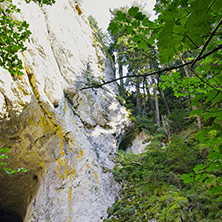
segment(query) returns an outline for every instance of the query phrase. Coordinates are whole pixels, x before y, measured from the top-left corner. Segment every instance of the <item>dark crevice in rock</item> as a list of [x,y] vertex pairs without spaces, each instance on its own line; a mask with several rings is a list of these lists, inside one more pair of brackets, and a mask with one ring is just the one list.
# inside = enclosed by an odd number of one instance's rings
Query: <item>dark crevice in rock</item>
[[35,195],[38,187],[38,179],[37,175],[29,171],[30,172],[11,175],[6,174],[8,173],[1,172],[0,177],[0,182],[1,180],[0,187],[0,221],[3,222],[22,222],[26,214],[26,210],[28,205]]
[[22,219],[20,215],[15,211],[14,211],[3,209],[0,208],[0,221],[3,222],[22,222]]
[[54,101],[53,105],[55,107],[53,108],[58,108],[59,106],[59,101]]
[[132,146],[132,143],[136,136],[136,133],[135,132],[131,132],[124,137],[122,139],[119,145],[119,150],[123,150],[126,151],[127,149],[128,148]]
[[3,171],[0,174],[0,222],[21,222],[24,220],[28,206],[35,196],[40,183],[44,169],[43,169],[50,159],[47,155],[46,145],[49,139],[53,134],[54,129],[51,122],[43,112],[41,108],[36,101],[27,106],[19,116],[13,116],[9,119],[3,120],[1,121],[0,140],[0,148],[5,147],[10,147],[10,153],[9,151],[10,158],[6,159],[7,164],[6,167],[10,169],[15,170],[22,168],[29,170],[27,173],[17,173],[14,175],[10,175]]

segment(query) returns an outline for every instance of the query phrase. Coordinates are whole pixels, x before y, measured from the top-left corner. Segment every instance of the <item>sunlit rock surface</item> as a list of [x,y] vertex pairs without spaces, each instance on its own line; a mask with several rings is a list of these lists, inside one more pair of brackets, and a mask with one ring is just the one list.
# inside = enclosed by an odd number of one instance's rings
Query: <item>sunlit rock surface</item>
[[9,146],[11,155],[8,161],[8,167],[15,169],[22,167],[30,170],[26,173],[14,175],[0,174],[0,218],[6,215],[19,215],[17,221],[34,222],[97,222],[102,221],[107,215],[106,210],[115,200],[119,188],[112,175],[107,169],[111,169],[114,165],[112,160],[126,128],[129,123],[126,112],[115,99],[115,94],[117,90],[115,83],[106,86],[102,89],[90,89],[80,90],[92,79],[97,79],[109,80],[115,77],[112,67],[93,38],[92,31],[87,23],[84,13],[80,16],[76,10],[74,1],[58,0],[55,5],[40,7],[33,3],[27,4],[23,1],[14,1],[22,10],[21,14],[17,15],[18,19],[25,20],[29,23],[32,34],[27,43],[27,51],[21,57],[24,62],[24,75],[20,77],[12,77],[5,69],[0,68],[0,148]]
[[126,150],[127,153],[130,153],[131,152],[136,154],[140,154],[146,152],[146,148],[149,144],[150,143],[150,139],[148,135],[143,131],[142,131],[138,133],[135,133],[135,136],[132,141],[131,144],[129,144]]

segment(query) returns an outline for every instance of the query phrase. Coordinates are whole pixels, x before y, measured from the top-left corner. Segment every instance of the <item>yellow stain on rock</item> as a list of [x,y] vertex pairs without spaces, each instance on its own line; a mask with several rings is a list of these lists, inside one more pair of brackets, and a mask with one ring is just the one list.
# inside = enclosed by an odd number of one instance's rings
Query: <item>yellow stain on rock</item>
[[[70,174],[70,176],[74,175],[75,178],[75,169],[73,164],[73,168],[72,169],[68,169],[72,167],[69,167],[66,160],[64,156],[60,156],[56,161],[57,165],[58,163],[57,171],[60,178],[61,179],[66,179]],[[65,169],[63,174],[62,176],[61,169],[63,166]],[[71,177],[70,178],[71,180]]]
[[63,145],[63,138],[64,140],[62,130],[60,126],[57,126],[57,130],[56,133],[57,135],[60,139],[60,143],[59,147],[60,151],[60,156],[64,156],[65,152],[64,154]]
[[80,8],[78,4],[76,4],[75,8],[78,13],[78,15],[81,15],[82,14],[82,10]]
[[[58,165],[57,167],[57,171],[60,179],[66,179],[69,175],[71,181],[72,177],[75,179],[76,177],[76,171],[74,163],[67,163],[66,159],[65,158],[65,153],[63,149],[64,136],[63,135],[61,127],[57,126],[58,127],[56,133],[60,139],[60,143],[59,147],[60,151],[60,156],[56,161]],[[77,155],[77,157],[73,159],[84,157],[83,156],[83,152],[82,150],[77,148],[75,143],[72,142],[72,138],[68,140],[68,145],[69,153],[70,153],[75,150],[78,150]],[[62,174],[61,169],[63,167],[64,167],[64,171]]]
[[[69,176],[71,181],[72,177],[75,179],[76,177],[76,171],[74,163],[73,162],[70,166],[67,162],[65,158],[65,154],[62,148],[62,144],[63,145],[60,141],[60,156],[56,161],[57,165],[58,163],[57,170],[58,174],[60,179],[65,179]],[[61,172],[61,168],[64,167],[64,173]],[[79,159],[83,154],[83,152],[80,152],[80,154]]]
[[71,144],[69,142],[68,146],[69,152],[70,154],[72,150],[71,148]]
[[72,200],[72,188],[71,186],[68,192],[68,197],[69,203],[71,206]]
[[[24,93],[22,94],[27,95],[28,94],[26,90],[22,87],[21,86],[17,86],[18,91]],[[20,98],[18,99],[21,101],[22,101]],[[20,79],[20,76],[19,77]],[[22,79],[21,78],[21,80],[22,80]]]
[[67,177],[70,173],[68,172],[70,172],[68,168],[68,166],[66,160],[65,161],[65,174]]
[[74,177],[75,179],[76,177],[76,172],[74,164],[73,163],[72,174]]
[[[41,125],[43,128],[44,134],[45,134],[51,130],[56,133],[60,140],[59,148],[60,152],[60,156],[56,161],[57,165],[57,169],[58,175],[60,179],[63,179],[67,178],[70,174],[70,178],[71,180],[72,176],[76,177],[76,168],[75,170],[74,164],[68,164],[65,158],[65,153],[63,149],[64,143],[64,138],[62,130],[62,128],[54,123],[53,122],[54,113],[49,113],[46,109],[45,111],[47,115],[52,120],[48,120],[42,116],[39,116],[39,120],[38,124],[35,123],[35,120],[30,119],[30,124],[32,125]],[[29,79],[29,81],[33,89],[36,99],[39,100],[40,96],[36,84],[36,80],[34,75],[32,71],[29,69],[27,61],[25,61],[24,67]],[[69,148],[69,152],[70,154],[72,150],[71,145],[72,145],[77,149],[75,144],[70,141],[71,142],[68,146]],[[67,110],[67,108],[68,104],[66,100],[64,107],[64,115]],[[78,158],[82,157],[83,155],[83,151],[79,149],[79,153]],[[64,172],[61,172],[62,167],[64,167]],[[23,56],[25,57],[24,53]]]
[[26,73],[27,73],[29,80],[34,92],[36,99],[39,100],[40,96],[38,91],[36,87],[35,80],[35,78],[33,74],[28,67],[25,61],[25,65],[24,65]]
[[79,158],[83,157],[83,152],[80,148],[78,153],[77,151],[77,158]]
[[96,181],[97,184],[99,184],[98,175],[96,172],[94,174]]
[[67,99],[65,102],[64,109],[64,114],[66,112],[67,108]]
[[[76,150],[77,158],[79,158],[83,157],[83,152],[80,148],[77,152]],[[75,157],[75,159],[76,159],[76,158]]]
[[76,150],[76,145],[73,141],[72,143],[72,139],[69,139],[68,147],[69,149],[69,153],[71,153],[72,149],[73,146],[74,150]]
[[40,121],[38,125],[43,126],[44,135],[45,134],[47,134],[48,130],[51,128],[49,122],[48,123],[47,119],[43,118],[45,117],[39,116],[39,121]]
[[57,169],[59,177],[62,178],[63,177],[60,170],[61,170],[61,166],[62,167],[64,163],[64,159],[60,157],[55,161],[59,164],[58,165]]
[[80,152],[79,150],[80,154],[80,157],[83,157],[83,152],[80,148]]

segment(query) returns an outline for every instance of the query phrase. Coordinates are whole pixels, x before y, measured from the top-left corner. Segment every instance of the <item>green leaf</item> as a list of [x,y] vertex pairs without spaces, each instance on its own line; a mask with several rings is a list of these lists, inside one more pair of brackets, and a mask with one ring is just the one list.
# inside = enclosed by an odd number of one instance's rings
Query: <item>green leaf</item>
[[208,93],[205,103],[206,101],[206,103],[210,101],[214,98],[215,98],[218,93],[218,92],[214,90],[215,91],[210,91],[212,92]]
[[10,149],[5,147],[6,148],[1,148],[0,151],[0,153],[5,153],[9,152]]
[[215,180],[212,178],[208,177],[204,182],[207,184],[209,184],[213,182]]
[[126,27],[126,34],[128,35],[133,33],[134,29],[133,27]]
[[189,183],[194,181],[194,174],[192,173],[188,173],[190,174],[184,174],[179,178],[182,179],[184,183]]
[[123,21],[126,17],[126,15],[121,11],[117,11],[115,19],[118,21]]
[[217,195],[222,194],[222,186],[216,186],[218,187],[213,187],[209,189],[209,192],[213,195]]
[[197,109],[195,109],[191,111],[190,116],[193,117],[196,115],[200,117],[202,115],[203,111],[204,110]]
[[109,26],[107,30],[113,31],[112,30],[117,28],[118,26],[119,25],[115,22],[113,21],[109,23]]
[[142,24],[147,27],[149,27],[149,26],[151,23],[151,21],[146,17],[142,20]]
[[192,169],[196,172],[194,173],[198,173],[207,167],[205,166],[207,165],[197,165]]
[[0,154],[0,159],[6,159],[10,156],[4,154]]
[[0,161],[0,165],[7,165],[7,163],[1,162]]
[[141,40],[138,44],[138,49],[142,49],[142,47],[145,51],[148,47],[147,42],[145,40]]
[[215,162],[211,162],[211,164],[210,162],[207,168],[206,167],[206,172],[210,172],[217,171],[219,168],[219,164]]
[[217,116],[216,119],[216,121],[222,121],[222,112],[218,112],[216,116]]
[[13,175],[17,173],[17,171],[15,170],[11,170],[7,172],[9,173],[7,174]]
[[15,172],[19,173],[21,172],[25,172],[30,171],[24,168],[20,168]]
[[137,7],[131,7],[128,11],[129,16],[131,16],[135,18],[139,10],[139,8]]
[[208,174],[204,173],[202,174],[200,174],[196,175],[195,180],[196,180],[202,183],[204,181],[208,178],[209,178]]
[[141,13],[143,12],[138,12],[135,17],[137,19],[142,21],[146,16]]

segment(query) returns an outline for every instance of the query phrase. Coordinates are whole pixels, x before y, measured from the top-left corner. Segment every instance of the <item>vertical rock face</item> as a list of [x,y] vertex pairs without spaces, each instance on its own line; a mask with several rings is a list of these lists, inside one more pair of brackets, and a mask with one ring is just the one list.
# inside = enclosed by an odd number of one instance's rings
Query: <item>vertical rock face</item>
[[89,79],[101,79],[108,80],[115,77],[108,60],[94,42],[92,32],[83,15],[79,16],[75,8],[74,1],[59,0],[52,6],[45,6],[41,8],[33,3],[27,4],[22,1],[14,1],[22,11],[17,15],[18,19],[25,20],[29,23],[32,34],[27,43],[27,49],[21,57],[24,63],[25,70],[22,77],[12,77],[5,69],[0,68],[0,148],[9,146],[11,155],[8,161],[8,167],[15,169],[22,166],[30,170],[26,173],[14,175],[0,174],[0,217],[13,215],[10,221],[41,222],[49,221],[56,222],[94,222],[102,221],[107,215],[106,210],[114,201],[118,191],[118,187],[111,174],[105,169],[111,169],[113,165],[112,159],[125,128],[128,124],[127,113],[115,99],[116,85],[112,84],[101,89],[90,89],[80,90],[88,83]]

